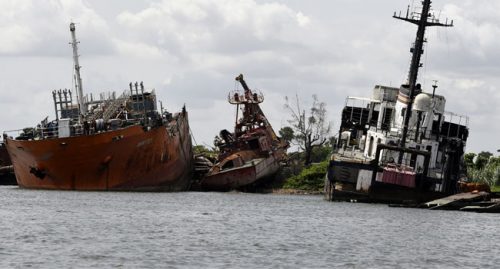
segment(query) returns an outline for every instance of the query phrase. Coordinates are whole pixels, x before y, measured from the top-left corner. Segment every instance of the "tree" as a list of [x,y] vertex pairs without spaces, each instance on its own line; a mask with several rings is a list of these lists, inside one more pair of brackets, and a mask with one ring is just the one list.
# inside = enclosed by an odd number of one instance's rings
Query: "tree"
[[474,153],[468,153],[464,154],[464,160],[465,166],[469,175],[470,176],[471,176],[473,172],[471,171],[475,170],[475,165],[474,160],[477,155]]
[[211,148],[211,149],[203,145],[197,145],[193,146],[193,153],[196,155],[202,155],[208,157],[215,157],[217,154],[218,152],[214,149],[216,148]]
[[491,156],[492,158],[493,154],[489,152],[481,151],[477,156],[477,158],[475,162],[476,169],[480,170],[484,168],[488,163]]
[[284,126],[286,127],[282,127],[279,131],[279,134],[282,139],[289,143],[291,143],[294,137],[294,132],[292,128],[288,126]]
[[464,161],[467,167],[467,173],[469,179],[475,182],[480,182],[488,184],[492,187],[500,184],[500,157],[494,157],[492,153],[483,151],[478,154],[472,153],[468,153],[464,155]]
[[[319,147],[326,143],[331,130],[331,124],[327,120],[326,103],[319,101],[316,95],[312,95],[313,103],[307,115],[305,110],[302,109],[298,96],[296,94],[295,103],[292,107],[287,96],[286,99],[285,108],[291,113],[291,119],[287,121],[291,126],[288,128],[292,129],[293,138],[292,140],[300,149],[304,151],[304,164],[307,166],[311,164],[312,160],[312,152],[315,147]],[[282,135],[281,130],[280,131],[280,135]]]

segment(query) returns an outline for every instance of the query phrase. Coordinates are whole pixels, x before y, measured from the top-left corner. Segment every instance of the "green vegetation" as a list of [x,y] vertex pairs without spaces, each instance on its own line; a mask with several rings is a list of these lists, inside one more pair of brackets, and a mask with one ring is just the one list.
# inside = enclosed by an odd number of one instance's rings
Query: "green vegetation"
[[202,155],[208,157],[216,157],[218,153],[215,148],[210,149],[202,145],[196,145],[194,146],[193,147],[193,153],[196,155]]
[[327,160],[317,164],[314,164],[304,169],[297,175],[291,177],[285,180],[283,187],[285,189],[293,189],[309,191],[322,191],[324,187],[324,180],[327,169],[329,163]]
[[469,153],[465,154],[464,159],[467,169],[468,178],[473,182],[487,183],[491,187],[492,191],[500,191],[500,157],[493,157],[492,153],[483,151],[478,154],[473,153]]
[[312,158],[314,149],[325,145],[330,140],[329,137],[331,129],[331,124],[327,119],[326,102],[320,102],[317,96],[313,95],[313,102],[308,114],[302,107],[298,95],[295,96],[295,104],[290,104],[288,97],[285,97],[286,102],[284,107],[290,112],[291,119],[287,122],[292,126],[286,126],[279,130],[280,136],[286,141],[299,147],[303,153],[303,161],[306,167],[315,161]]
[[286,102],[284,106],[291,116],[287,123],[291,126],[283,126],[279,131],[280,137],[291,145],[296,146],[297,152],[288,153],[289,158],[287,166],[283,168],[277,178],[275,186],[280,185],[284,189],[299,191],[323,191],[324,184],[324,180],[329,162],[329,158],[332,152],[332,145],[336,141],[330,136],[331,128],[331,124],[327,119],[326,103],[320,101],[316,95],[312,95],[312,104],[309,110],[303,108],[299,99],[298,94],[293,101],[285,97]]

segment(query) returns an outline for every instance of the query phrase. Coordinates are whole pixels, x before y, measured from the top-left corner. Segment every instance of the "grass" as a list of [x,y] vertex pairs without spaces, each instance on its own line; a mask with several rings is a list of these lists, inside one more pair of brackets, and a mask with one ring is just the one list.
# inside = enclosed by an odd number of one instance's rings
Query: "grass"
[[491,189],[491,192],[500,192],[500,185],[495,185],[497,186],[493,186],[489,189]]

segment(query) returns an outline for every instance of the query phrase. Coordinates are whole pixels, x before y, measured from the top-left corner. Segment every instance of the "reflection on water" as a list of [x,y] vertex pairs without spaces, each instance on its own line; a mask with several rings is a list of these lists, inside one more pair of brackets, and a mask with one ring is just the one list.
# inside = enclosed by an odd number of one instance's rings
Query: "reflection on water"
[[151,268],[165,267],[184,268],[216,267],[249,268],[289,267],[300,268],[475,268],[498,268],[500,261],[500,235],[499,215],[396,208],[390,208],[384,205],[340,203],[324,202],[320,196],[265,195],[237,193],[130,193],[51,191],[26,190],[15,187],[0,187],[0,268],[13,267],[58,268],[132,267]]

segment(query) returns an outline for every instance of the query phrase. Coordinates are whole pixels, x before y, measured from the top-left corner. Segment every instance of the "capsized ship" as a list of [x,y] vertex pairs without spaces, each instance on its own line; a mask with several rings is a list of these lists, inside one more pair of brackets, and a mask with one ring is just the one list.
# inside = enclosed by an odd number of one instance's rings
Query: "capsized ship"
[[25,128],[18,137],[10,137],[10,133],[4,133],[4,140],[13,165],[18,185],[26,188],[76,190],[117,190],[152,191],[185,191],[190,187],[193,158],[187,111],[183,108],[181,112],[172,114],[164,110],[160,103],[161,111],[157,109],[155,90],[145,90],[143,83],[129,84],[129,88],[118,97],[114,92],[94,99],[92,95],[83,95],[82,85],[75,32],[75,25],[71,22],[70,29],[72,36],[73,55],[75,67],[75,84],[77,92],[77,104],[73,104],[73,96],[71,90],[61,90],[53,91],[53,95],[56,119],[52,121],[44,120],[34,128]]
[[[269,122],[262,111],[259,105],[264,99],[263,94],[252,92],[244,80],[243,75],[240,75],[235,79],[240,82],[245,92],[233,91],[228,96],[228,100],[230,104],[236,105],[236,122],[234,132],[232,133],[226,130],[222,130],[216,142],[220,152],[215,164],[204,177],[201,182],[201,188],[204,190],[219,191],[226,191],[235,189],[242,190],[252,190],[270,180],[279,171],[281,162],[285,161],[288,144],[277,136]],[[241,107],[242,113],[241,118],[238,119],[238,114]]]
[[337,148],[331,158],[325,183],[326,200],[349,200],[396,203],[411,202],[424,202],[455,193],[459,179],[465,176],[465,168],[463,164],[463,156],[468,134],[468,117],[445,111],[446,100],[444,96],[436,94],[437,84],[433,86],[432,92],[425,92],[417,81],[423,47],[426,28],[430,26],[451,27],[454,21],[442,23],[430,13],[431,0],[424,0],[421,13],[412,13],[408,10],[405,16],[394,14],[394,18],[416,24],[418,29],[414,45],[411,49],[412,56],[410,69],[407,82],[399,88],[376,85],[370,98],[362,98],[348,97],[342,112]]

